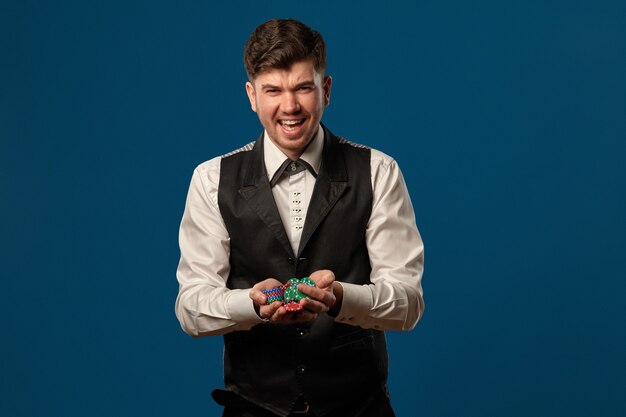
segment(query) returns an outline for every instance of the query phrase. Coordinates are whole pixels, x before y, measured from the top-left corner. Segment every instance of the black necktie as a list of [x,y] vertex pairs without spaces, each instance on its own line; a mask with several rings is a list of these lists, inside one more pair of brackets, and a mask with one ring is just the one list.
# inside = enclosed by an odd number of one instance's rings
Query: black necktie
[[287,158],[275,173],[270,182],[271,187],[274,187],[284,173],[290,176],[298,173],[308,169],[312,175],[316,178],[317,174],[311,165],[305,161],[301,159],[294,161]]

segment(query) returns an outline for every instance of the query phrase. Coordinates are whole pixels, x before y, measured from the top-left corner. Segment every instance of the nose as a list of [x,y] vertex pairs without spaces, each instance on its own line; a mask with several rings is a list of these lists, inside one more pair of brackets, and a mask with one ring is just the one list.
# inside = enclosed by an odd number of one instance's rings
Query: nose
[[300,105],[297,98],[296,93],[288,92],[283,95],[283,98],[281,104],[281,109],[284,113],[289,114],[298,113],[300,110]]

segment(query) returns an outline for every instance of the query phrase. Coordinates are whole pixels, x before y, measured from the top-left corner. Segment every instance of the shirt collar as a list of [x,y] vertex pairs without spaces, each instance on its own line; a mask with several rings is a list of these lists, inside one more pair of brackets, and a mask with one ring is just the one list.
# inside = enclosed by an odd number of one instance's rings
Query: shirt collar
[[[288,157],[278,148],[270,138],[266,130],[264,133],[264,160],[268,178],[271,179],[282,164]],[[313,167],[316,173],[319,173],[321,163],[321,159],[324,143],[324,132],[322,127],[320,126],[316,135],[300,157],[303,160]]]

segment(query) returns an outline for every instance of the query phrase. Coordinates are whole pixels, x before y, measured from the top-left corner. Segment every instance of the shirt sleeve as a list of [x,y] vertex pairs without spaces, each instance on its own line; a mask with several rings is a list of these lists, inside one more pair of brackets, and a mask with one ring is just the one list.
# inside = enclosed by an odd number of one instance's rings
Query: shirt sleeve
[[371,284],[361,285],[341,283],[344,289],[342,306],[337,316],[337,321],[365,328],[408,331],[414,328],[423,313],[424,308],[423,291],[421,285],[424,262],[424,246],[416,225],[413,207],[401,172],[395,160],[377,151],[372,150],[372,173],[373,201],[372,212],[366,231],[366,241],[372,268],[370,278]]
[[252,301],[249,297],[249,289],[227,289],[226,283],[230,270],[229,260],[230,248],[230,239],[218,207],[217,194],[219,179],[220,160],[217,158],[199,166],[193,174],[179,231],[179,241],[181,256],[177,271],[179,290],[175,310],[181,326],[186,333],[195,337],[222,334],[238,330],[246,330],[263,321],[255,312]]

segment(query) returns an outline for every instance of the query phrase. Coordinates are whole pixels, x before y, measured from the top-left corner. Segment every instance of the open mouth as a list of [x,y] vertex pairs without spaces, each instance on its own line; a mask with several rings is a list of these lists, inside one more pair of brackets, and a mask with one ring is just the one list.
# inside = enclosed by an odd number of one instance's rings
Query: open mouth
[[284,119],[279,121],[284,130],[288,131],[288,132],[297,130],[304,123],[306,119],[292,119],[286,120]]

